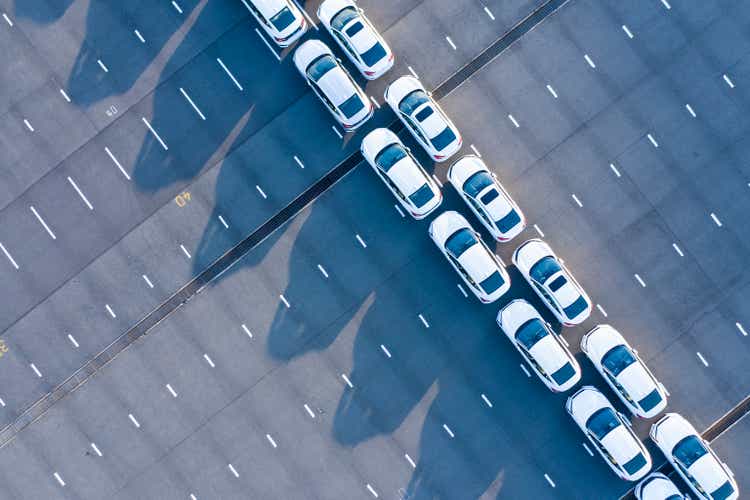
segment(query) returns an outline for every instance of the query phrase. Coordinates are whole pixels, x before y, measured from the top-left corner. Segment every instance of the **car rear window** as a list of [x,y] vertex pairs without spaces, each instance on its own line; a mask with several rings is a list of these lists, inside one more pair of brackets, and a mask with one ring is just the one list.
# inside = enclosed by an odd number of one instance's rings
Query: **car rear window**
[[438,135],[431,139],[432,144],[436,150],[441,151],[455,140],[456,136],[453,132],[450,127],[446,127],[443,131],[438,134]]
[[360,21],[358,21],[354,23],[344,31],[350,37],[352,37],[358,33],[362,30],[364,26],[363,25]]
[[364,108],[365,106],[359,96],[355,93],[349,98],[341,104],[340,103],[339,108],[346,118],[351,118]]
[[289,8],[285,6],[283,9],[273,16],[270,20],[271,24],[279,31],[282,31],[292,24],[296,20],[294,15]]
[[463,253],[474,245],[478,243],[474,233],[467,228],[462,228],[451,235],[446,241],[445,246],[447,250],[454,258],[458,259]]
[[506,283],[502,276],[497,270],[488,277],[479,283],[480,287],[484,290],[486,294],[490,295],[496,291]]
[[499,230],[504,233],[509,231],[522,221],[521,220],[520,216],[515,210],[511,210],[507,215],[496,222],[496,224]]
[[432,200],[435,196],[435,195],[429,185],[426,183],[419,188],[419,189],[409,196],[409,198],[414,205],[418,208],[422,207]]
[[575,370],[570,362],[568,362],[556,371],[551,374],[552,379],[559,385],[563,384],[572,378],[575,374]]
[[638,471],[647,463],[646,459],[643,454],[639,453],[637,455],[623,465],[624,470],[629,474],[633,474]]
[[646,412],[650,411],[652,409],[662,402],[662,397],[657,389],[654,389],[653,391],[639,401],[638,402],[639,406]]
[[381,60],[386,56],[386,52],[383,46],[379,43],[375,43],[371,48],[361,54],[361,58],[366,65],[371,67]]
[[389,169],[399,161],[408,155],[402,146],[398,144],[390,144],[378,153],[375,158],[375,163],[382,168],[383,171],[388,172]]
[[689,435],[678,442],[673,449],[672,453],[675,460],[682,464],[685,469],[689,469],[693,463],[709,452],[698,437],[694,435]]
[[517,331],[515,335],[516,340],[522,344],[527,351],[531,349],[534,345],[549,334],[543,323],[537,318],[533,318],[522,325]]
[[568,318],[574,318],[582,312],[588,307],[588,303],[583,296],[579,296],[579,298],[574,302],[568,306],[563,308],[563,310]]
[[618,345],[609,350],[602,358],[601,362],[604,367],[612,376],[616,377],[627,367],[636,362],[635,358],[628,348],[624,345]]
[[724,500],[732,495],[735,491],[732,485],[728,479],[725,483],[713,492],[711,494],[711,498],[714,500]]

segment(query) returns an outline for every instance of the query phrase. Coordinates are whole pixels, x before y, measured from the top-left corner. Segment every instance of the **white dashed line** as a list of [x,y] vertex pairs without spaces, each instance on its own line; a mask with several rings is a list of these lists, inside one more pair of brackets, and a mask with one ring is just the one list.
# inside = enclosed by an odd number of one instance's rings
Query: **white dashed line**
[[691,115],[694,118],[698,117],[690,104],[685,104],[685,106],[687,110]]
[[246,325],[247,324],[242,324],[241,327],[242,329],[249,338],[251,339],[253,338],[253,334],[252,333]]
[[375,105],[377,109],[381,109],[381,107],[379,103],[377,101],[373,96],[370,96],[370,99],[374,105]]
[[596,306],[599,311],[605,318],[609,316],[608,315],[604,308],[599,304],[596,304]]
[[471,144],[470,147],[475,154],[476,156],[481,158],[482,156],[481,154],[475,146],[474,144]]
[[42,378],[42,374],[38,368],[36,367],[34,363],[31,363],[30,366],[35,373],[39,378]]
[[406,217],[403,211],[399,205],[395,204],[394,203],[394,207],[401,217],[401,218],[405,218]]
[[54,472],[54,474],[53,475],[59,484],[64,487],[66,484],[58,472]]
[[588,54],[585,54],[584,57],[586,61],[589,65],[592,68],[596,68],[596,66],[594,62]]
[[661,0],[661,2],[666,9],[669,10],[671,9],[671,6],[667,0]]
[[633,275],[635,278],[641,286],[645,288],[646,286],[646,285],[643,279],[637,273]]
[[341,376],[349,388],[353,388],[354,387],[352,383],[346,374],[341,374]]
[[422,314],[419,314],[418,316],[421,321],[425,327],[425,328],[429,328],[430,326],[429,324]]
[[190,253],[183,244],[180,244],[180,247],[182,251],[188,259],[191,259],[192,257]]
[[445,38],[446,40],[453,49],[454,50],[458,49],[457,48],[457,47],[454,42],[453,42],[449,36],[446,36]]
[[310,417],[314,419],[315,418],[315,414],[305,402],[304,407],[304,408]]
[[109,314],[113,319],[117,317],[115,313],[109,304],[105,304],[105,308]]
[[613,163],[610,163],[609,165],[611,169],[615,174],[619,179],[621,176],[621,174],[617,168]]
[[13,267],[17,270],[19,269],[19,266],[15,260],[10,253],[2,243],[0,243],[0,248]]
[[722,227],[722,224],[718,217],[717,217],[715,213],[712,212],[710,215],[711,218],[718,227]]
[[404,455],[404,456],[407,461],[411,466],[414,470],[416,468],[416,464],[411,457],[407,454]]
[[133,414],[129,414],[128,416],[130,420],[136,428],[140,428],[140,424]]
[[14,25],[13,23],[6,13],[3,13],[2,16],[10,27],[13,27]]
[[55,235],[37,211],[34,206],[30,206],[30,209],[37,219],[41,224],[44,228],[50,237],[54,240],[56,240],[56,236]]
[[305,166],[298,156],[294,155],[293,158],[294,160],[301,169],[304,169],[305,167]]
[[290,308],[290,304],[286,298],[283,294],[280,294],[279,297],[283,304],[288,308]]
[[385,345],[382,344],[380,345],[381,349],[388,358],[391,358],[392,356],[390,352]]
[[196,496],[195,495],[191,493],[189,496],[190,500],[198,500]]
[[267,199],[267,195],[266,194],[263,190],[259,185],[256,185],[256,188],[259,193],[263,198],[263,199]]
[[184,89],[185,88],[179,87],[179,91],[192,107],[202,120],[206,121],[206,117],[187,93]]
[[622,28],[628,37],[628,38],[633,39],[634,37],[634,36],[630,29],[626,25],[622,25]]
[[126,172],[118,160],[113,154],[108,147],[104,147],[105,151],[127,180],[131,180],[131,179],[130,175]]
[[558,97],[558,95],[553,87],[549,84],[547,84],[546,87],[547,89],[554,98],[557,99]]
[[91,442],[90,445],[91,447],[94,451],[99,457],[102,457],[103,455],[95,443]]
[[80,347],[78,343],[74,337],[70,334],[67,335],[67,336],[69,340],[75,348],[79,348]]
[[33,126],[31,124],[28,119],[24,119],[23,121],[25,125],[29,131],[34,132],[35,130]]
[[408,66],[408,69],[411,74],[417,79],[419,79],[419,77],[417,73],[415,71],[411,66]]
[[154,288],[154,286],[152,282],[150,280],[147,275],[143,274],[142,277],[143,279],[146,283],[149,288]]
[[658,142],[655,139],[651,133],[647,134],[647,136],[648,139],[655,148],[658,148],[659,146]]
[[556,488],[556,485],[549,475],[546,472],[544,475],[545,478],[552,488]]
[[706,368],[707,367],[709,366],[708,362],[706,360],[700,352],[696,352],[697,356]]
[[484,6],[484,10],[487,15],[490,19],[494,21],[495,20],[495,16],[493,14],[487,6]]
[[183,14],[183,10],[182,9],[178,4],[177,2],[173,0],[171,3],[172,3],[172,5],[179,14]]
[[363,248],[367,248],[367,244],[365,242],[359,234],[356,234],[355,237],[360,244]]
[[93,207],[87,198],[83,193],[78,186],[70,176],[68,176],[67,179],[72,186],[84,202],[89,209],[89,210],[93,210]]
[[520,367],[527,377],[531,378],[531,374],[529,371],[523,363],[522,363],[519,365]]
[[331,127],[335,134],[337,135],[339,139],[343,139],[343,135],[341,133],[335,125],[331,125],[333,126]]
[[228,466],[228,468],[231,472],[236,478],[239,478],[239,474],[231,463],[229,463]]
[[221,67],[240,91],[244,90],[242,86],[238,81],[233,74],[219,57],[216,60]]
[[460,291],[465,298],[468,298],[468,294],[467,293],[460,283],[458,283],[457,286]]
[[735,324],[740,333],[744,336],[748,336],[748,334],[741,323],[737,322]]
[[207,363],[208,363],[211,368],[215,368],[215,364],[208,354],[206,354],[204,353],[203,357]]
[[378,498],[378,494],[372,486],[369,483],[365,485],[368,490],[373,496],[373,497]]
[[172,396],[173,398],[177,398],[178,396],[177,392],[175,391],[169,383],[167,383],[165,387],[166,387],[169,392]]
[[510,114],[508,114],[508,119],[512,122],[515,127],[515,128],[519,128],[520,126],[517,120]]
[[536,230],[540,237],[544,238],[544,234],[537,224],[534,224],[533,226],[535,230]]
[[576,195],[577,194],[571,194],[572,197],[576,204],[581,208],[583,207],[583,205],[579,199]]
[[135,28],[134,33],[141,43],[145,43],[145,39],[144,38],[141,34],[137,28],[136,30]]
[[329,279],[329,275],[324,267],[320,264],[317,265],[317,266],[322,275],[327,279],[328,277]]
[[225,220],[220,214],[218,217],[219,220],[225,228],[226,229],[230,228],[229,227],[228,223]]
[[274,56],[279,62],[281,59],[276,50],[272,47],[268,41],[261,33],[256,27],[255,31],[257,35],[258,35],[269,50]]
[[680,257],[684,257],[684,254],[680,248],[676,243],[673,243],[672,245],[674,249]]
[[71,100],[67,93],[61,88],[59,91],[65,100],[69,103],[71,102]]
[[277,448],[277,444],[273,438],[270,434],[266,434],[266,437],[269,442],[273,447],[273,448]]
[[491,402],[485,394],[481,394],[481,397],[485,403],[489,408],[493,408],[493,406]]
[[0,406],[5,407],[6,405],[6,404],[2,398],[0,398]]
[[735,89],[735,85],[728,75],[724,74],[723,77],[724,80],[729,87],[733,89],[734,87]]
[[143,122],[149,130],[154,136],[160,144],[164,150],[168,150],[168,147],[156,131],[145,117],[141,117]]
[[98,59],[97,62],[101,69],[106,73],[110,72],[109,71],[109,70],[105,64],[100,60],[102,59]]
[[585,442],[581,444],[583,445],[583,446],[589,455],[592,457],[594,456],[594,454],[590,448],[589,448]]
[[453,432],[447,425],[448,424],[443,424],[443,428],[448,435],[452,438],[456,437],[455,436]]

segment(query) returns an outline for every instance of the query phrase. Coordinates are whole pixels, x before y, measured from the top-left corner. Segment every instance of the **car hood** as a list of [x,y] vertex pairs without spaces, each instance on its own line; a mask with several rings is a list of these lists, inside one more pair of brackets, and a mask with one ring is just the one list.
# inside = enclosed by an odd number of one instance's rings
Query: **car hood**
[[457,190],[462,190],[466,180],[474,174],[480,171],[488,171],[488,170],[481,159],[473,155],[467,155],[458,160],[449,168],[448,177]]
[[586,334],[584,338],[585,348],[586,352],[594,359],[599,363],[603,356],[613,348],[619,345],[627,345],[622,335],[609,325],[598,325]]
[[390,106],[398,113],[398,106],[400,102],[406,95],[415,90],[424,90],[424,89],[420,82],[415,78],[411,76],[402,76],[390,84],[386,89],[385,96]]
[[388,129],[384,128],[377,128],[370,132],[363,138],[360,149],[369,162],[374,163],[376,155],[390,144],[401,144],[401,142],[395,134]]
[[513,254],[513,260],[517,267],[528,276],[529,271],[534,264],[546,256],[554,256],[549,246],[541,240],[537,239],[532,239],[522,244]]
[[498,270],[495,262],[481,244],[477,243],[461,254],[458,260],[461,265],[465,268],[467,272],[475,281],[479,282],[487,278],[494,272]]
[[507,334],[514,336],[519,327],[531,319],[538,318],[542,321],[544,321],[534,308],[529,303],[522,299],[516,299],[503,308],[498,314],[501,326]]
[[355,7],[355,4],[349,0],[325,0],[319,7],[317,13],[318,17],[327,25],[329,25],[332,18],[342,10],[347,7]]

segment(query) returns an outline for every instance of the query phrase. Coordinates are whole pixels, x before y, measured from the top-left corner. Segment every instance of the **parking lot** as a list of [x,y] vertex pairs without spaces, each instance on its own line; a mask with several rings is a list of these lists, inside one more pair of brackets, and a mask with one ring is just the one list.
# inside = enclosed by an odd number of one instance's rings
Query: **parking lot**
[[[238,498],[494,498],[616,498],[628,490],[584,444],[584,437],[563,410],[565,395],[552,395],[531,375],[493,322],[499,306],[520,295],[543,307],[511,267],[512,290],[501,302],[486,307],[461,292],[457,278],[427,236],[427,224],[403,218],[387,191],[364,162],[1,450],[3,497]],[[111,7],[72,1],[63,6],[5,0],[0,36],[13,70],[3,77],[1,140],[5,146],[0,223],[3,340],[8,349],[0,359],[0,423],[7,424],[358,148],[365,131],[394,121],[385,108],[363,130],[343,137],[292,66],[289,52],[271,54],[240,1],[201,1]],[[480,153],[523,209],[531,226],[515,241],[495,248],[506,264],[518,242],[544,236],[591,295],[597,307],[586,324],[563,332],[584,368],[584,382],[605,386],[577,349],[582,334],[598,323],[610,323],[624,333],[670,392],[670,406],[703,430],[750,393],[744,367],[748,353],[748,234],[743,224],[750,202],[747,166],[749,7],[726,1],[638,2],[571,0],[440,101],[465,137],[465,153]],[[397,67],[365,90],[380,103],[388,80],[412,71],[434,89],[543,2],[401,1],[361,3],[397,53]],[[715,444],[737,475],[741,490],[749,488],[740,437],[748,425],[744,418]],[[469,213],[448,185],[444,186],[445,208]],[[646,437],[649,423],[635,422],[639,436]],[[433,167],[442,181],[449,163]]]

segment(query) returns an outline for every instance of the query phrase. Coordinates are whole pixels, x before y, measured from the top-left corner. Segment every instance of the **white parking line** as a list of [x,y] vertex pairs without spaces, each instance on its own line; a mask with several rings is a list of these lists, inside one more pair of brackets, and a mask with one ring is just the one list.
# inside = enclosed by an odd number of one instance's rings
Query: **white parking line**
[[78,343],[74,337],[70,334],[67,335],[67,336],[70,342],[72,343],[75,348],[79,348],[80,347]]
[[546,87],[547,89],[554,98],[557,99],[558,97],[558,95],[553,87],[549,84],[547,84]]
[[422,314],[417,315],[425,327],[426,328],[430,328],[430,326],[429,324]]
[[343,139],[343,135],[341,133],[335,125],[331,125],[333,126],[331,127],[334,132],[339,138],[339,139]]
[[368,483],[366,486],[370,493],[376,498],[378,498],[378,494],[370,484]]
[[468,298],[468,294],[467,293],[460,283],[458,283],[457,286],[460,291],[465,298]]
[[137,37],[141,43],[145,43],[145,39],[144,38],[141,34],[137,28],[136,30],[135,28],[134,33]]
[[105,308],[113,319],[117,317],[115,313],[109,304],[105,304]]
[[584,207],[583,206],[583,205],[579,199],[576,195],[577,194],[573,194],[571,195],[573,199],[580,208]]
[[327,279],[328,277],[329,279],[329,275],[324,267],[320,264],[317,265],[317,266],[322,275]]
[[192,257],[190,253],[183,244],[180,244],[180,247],[182,251],[186,256],[189,259],[193,258]]
[[30,209],[37,219],[41,224],[49,235],[53,240],[57,240],[55,235],[37,211],[34,206],[30,206]]
[[266,437],[269,442],[273,447],[273,448],[277,448],[277,444],[273,438],[270,434],[266,434]]
[[64,487],[66,484],[63,480],[58,472],[54,472],[54,474],[53,475],[59,484]]
[[556,488],[556,484],[554,482],[546,472],[544,475],[545,478],[552,488]]
[[172,5],[179,14],[183,14],[183,10],[182,9],[175,0],[172,0]]
[[648,139],[655,148],[658,148],[659,146],[658,142],[655,139],[651,133],[648,133],[647,136]]
[[476,156],[481,158],[482,156],[481,154],[475,146],[474,144],[471,144],[470,147],[475,154]]
[[489,408],[493,408],[493,406],[491,402],[485,394],[481,394],[481,397],[485,403]]
[[354,388],[353,384],[347,376],[346,374],[341,374],[341,376],[349,388]]
[[179,89],[184,98],[185,98],[202,120],[206,121],[206,117],[187,93],[184,89],[185,88],[180,87]]
[[67,93],[61,88],[59,91],[65,100],[69,103],[71,102],[71,100]]
[[455,44],[448,35],[445,38],[446,40],[453,49],[454,50],[458,49],[457,48]]
[[42,374],[38,368],[36,367],[34,363],[30,363],[30,366],[35,373],[39,378],[42,378]]
[[711,212],[710,216],[714,222],[718,227],[722,227],[722,224],[718,217],[717,217],[715,213]]
[[407,67],[409,71],[415,78],[419,80],[419,76],[418,75],[415,71],[411,66],[407,66]]
[[89,209],[89,210],[93,210],[93,207],[87,198],[80,189],[74,181],[69,175],[67,179],[72,186],[84,202]]
[[599,304],[596,304],[596,306],[599,311],[605,318],[609,316],[608,315],[604,308]]
[[164,150],[168,150],[168,147],[156,131],[145,117],[141,117],[143,122],[151,132],[163,148]]
[[267,199],[267,195],[266,194],[263,190],[259,185],[256,185],[256,188],[259,193],[263,198],[263,199]]
[[31,124],[28,119],[24,119],[23,121],[25,125],[29,131],[34,132],[35,130],[33,126]]
[[278,61],[282,60],[281,59],[281,58],[274,48],[272,47],[268,41],[261,33],[256,27],[255,31],[259,38],[260,37],[263,42]]
[[531,374],[529,371],[523,363],[522,362],[519,366],[528,378],[532,377],[531,376]]
[[152,282],[150,280],[147,275],[143,274],[142,277],[146,283],[149,287],[150,288],[154,288],[154,286]]
[[121,172],[125,177],[127,180],[131,180],[131,179],[130,175],[126,172],[118,160],[113,154],[108,147],[104,147],[105,151]]
[[128,416],[130,420],[136,428],[140,428],[140,424],[133,414],[129,414]]
[[388,358],[391,358],[392,356],[390,352],[385,345],[382,344],[380,345],[381,349]]
[[680,248],[676,243],[673,243],[672,245],[674,249],[680,257],[684,257],[684,254]]
[[219,220],[225,228],[226,229],[230,228],[229,227],[228,223],[225,220],[222,216],[223,215],[218,215],[218,218]]
[[622,29],[631,40],[632,38],[633,40],[634,36],[630,29],[626,25],[622,25]]
[[211,368],[215,368],[215,364],[208,354],[204,353],[203,357],[207,363],[208,363]]
[[700,352],[696,352],[697,356],[704,365],[706,367],[710,366],[709,365],[705,358],[703,356]]
[[3,13],[2,16],[10,27],[13,27],[14,25],[13,23],[6,13]]
[[229,463],[228,466],[228,468],[231,472],[236,478],[239,478],[239,474],[231,463]]
[[243,87],[242,86],[238,81],[233,74],[220,58],[215,59],[221,67],[230,78],[235,85],[240,91],[244,91]]
[[314,419],[315,418],[315,414],[305,402],[304,407],[309,416]]
[[724,74],[723,77],[724,80],[731,89],[735,88],[735,84],[733,82],[727,74]]
[[617,168],[613,163],[610,163],[609,165],[611,169],[615,174],[619,179],[621,176],[621,174]]
[[584,58],[591,68],[596,68],[596,66],[594,62],[588,54],[584,54]]
[[363,248],[367,248],[367,244],[365,242],[359,234],[356,234],[355,236],[357,240]]
[[667,0],[661,0],[661,2],[667,10],[670,10],[671,8],[671,6]]
[[516,128],[519,128],[520,126],[517,120],[511,114],[507,114],[509,119],[513,124]]
[[582,444],[585,449],[590,456],[593,457],[594,455],[594,454],[590,448],[589,448],[585,442],[582,443]]
[[109,71],[109,70],[105,64],[100,60],[102,59],[97,59],[97,62],[101,69],[106,73],[110,72]]
[[305,166],[298,156],[294,155],[293,158],[300,168],[304,170]]
[[280,294],[279,297],[283,304],[288,308],[290,308],[290,304],[286,298],[283,294]]
[[103,455],[97,446],[94,442],[91,442],[90,445],[91,447],[94,451],[99,457],[102,457]]
[[411,457],[407,454],[404,455],[404,456],[409,464],[411,465],[414,470],[416,468],[416,464]]
[[394,204],[394,207],[401,217],[401,218],[405,218],[406,217],[403,211],[399,205],[398,204]]
[[178,396],[177,392],[175,391],[169,383],[167,383],[166,386],[167,390],[169,391],[172,396],[172,397],[177,398]]
[[2,398],[0,398],[0,406],[5,408],[6,404]]
[[377,100],[376,100],[371,94],[370,99],[374,105],[375,105],[377,109],[381,109],[381,107]]
[[544,236],[544,234],[537,224],[534,224],[533,226],[542,239]]
[[737,322],[735,324],[737,328],[744,337],[748,336],[748,334],[741,323]]
[[641,286],[645,288],[646,286],[646,285],[643,279],[637,273],[633,275],[635,278]]
[[453,432],[447,425],[448,424],[443,424],[443,428],[448,435],[452,438],[456,437],[455,436]]
[[484,10],[487,15],[490,19],[494,21],[495,20],[495,16],[493,14],[487,6],[484,6]]
[[242,324],[241,327],[247,336],[251,339],[253,338],[253,334],[252,333],[246,325],[247,324]]
[[18,270],[19,266],[15,260],[10,253],[2,243],[0,243],[0,248],[6,257],[10,262],[15,269]]
[[694,118],[698,117],[690,104],[685,104],[685,106],[687,110],[691,115]]

